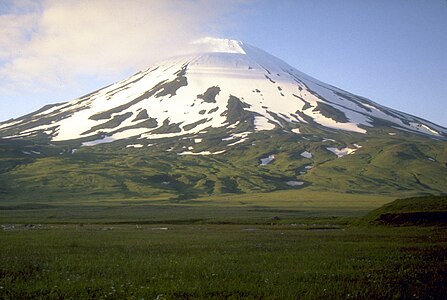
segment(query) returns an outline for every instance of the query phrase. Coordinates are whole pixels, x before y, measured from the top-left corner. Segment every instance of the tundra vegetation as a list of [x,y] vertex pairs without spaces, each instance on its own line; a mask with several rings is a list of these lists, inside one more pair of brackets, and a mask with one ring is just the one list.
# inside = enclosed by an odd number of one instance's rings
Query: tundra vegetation
[[[178,201],[86,201],[76,205],[62,202],[40,203],[2,204],[0,211],[2,226],[0,233],[0,299],[297,299],[442,299],[447,291],[447,220],[435,217],[435,222],[426,222],[427,215],[447,211],[446,196],[415,198],[395,201],[389,196],[354,195],[306,192],[302,190],[248,195],[229,195]],[[404,223],[398,218],[383,220],[385,214],[403,214],[425,212],[425,219],[417,220],[409,218]]]

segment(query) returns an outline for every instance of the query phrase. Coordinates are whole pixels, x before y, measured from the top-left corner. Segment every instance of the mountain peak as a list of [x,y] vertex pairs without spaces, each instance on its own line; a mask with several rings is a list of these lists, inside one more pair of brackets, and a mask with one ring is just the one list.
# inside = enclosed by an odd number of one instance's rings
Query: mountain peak
[[200,52],[210,52],[231,53],[235,53],[246,54],[244,47],[244,43],[237,40],[208,37],[204,37],[193,42],[193,46]]
[[420,118],[397,111],[324,83],[302,73],[278,58],[258,48],[235,40],[206,38],[195,43],[197,51],[156,64],[123,80],[68,102],[45,106],[37,112],[0,124],[0,166],[7,189],[0,189],[1,196],[34,195],[40,188],[41,195],[55,199],[60,190],[78,197],[90,197],[123,195],[145,199],[170,195],[181,200],[202,195],[272,191],[282,189],[296,189],[307,188],[355,193],[418,191],[441,193],[446,191],[445,177],[447,129]]
[[347,92],[317,80],[299,71],[278,58],[260,49],[236,40],[208,38],[195,41],[196,50],[192,55],[179,57],[157,64],[126,79],[69,102],[45,107],[34,113],[15,120],[0,124],[0,136],[12,138],[45,137],[53,141],[79,140],[84,143],[109,142],[127,138],[147,140],[202,134],[215,130],[224,131],[224,140],[228,135],[278,129],[293,134],[299,134],[300,129],[309,126],[322,130],[339,130],[365,134],[371,131],[393,132],[397,129],[446,140],[447,130],[440,126],[413,116],[384,107],[368,99]]

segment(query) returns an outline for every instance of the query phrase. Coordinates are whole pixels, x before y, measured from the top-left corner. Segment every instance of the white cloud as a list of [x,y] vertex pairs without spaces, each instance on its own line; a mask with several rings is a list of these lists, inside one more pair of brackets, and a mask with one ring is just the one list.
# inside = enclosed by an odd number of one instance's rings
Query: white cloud
[[[0,62],[4,60],[13,59],[13,58],[24,54],[23,49],[28,41],[29,37],[32,33],[33,29],[37,26],[38,18],[37,14],[24,11],[20,13],[16,11],[7,11],[7,8],[0,6]],[[5,10],[5,14],[1,12]]]
[[13,93],[25,89],[44,89],[76,84],[86,77],[99,77],[112,78],[117,75],[146,68],[152,63],[169,55],[176,54],[189,42],[200,37],[218,33],[221,19],[242,1],[226,1],[224,5],[220,1],[192,0],[166,0],[162,1],[152,0],[89,0],[73,1],[47,0],[37,1],[21,0],[8,2],[4,7],[0,6],[0,82],[0,93]]

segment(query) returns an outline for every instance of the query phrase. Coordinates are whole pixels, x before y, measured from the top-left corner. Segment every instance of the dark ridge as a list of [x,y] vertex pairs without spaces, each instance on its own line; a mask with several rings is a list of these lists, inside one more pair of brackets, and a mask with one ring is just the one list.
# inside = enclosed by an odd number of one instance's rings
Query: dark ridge
[[290,119],[288,116],[282,113],[279,113],[279,114],[282,118],[286,120]]
[[138,97],[131,101],[127,103],[104,112],[98,113],[88,118],[94,120],[110,119],[113,113],[117,113],[129,108],[130,107],[143,100],[147,99],[152,96],[158,91],[162,88],[166,81],[160,81],[155,87],[148,91],[147,91]]
[[205,93],[198,95],[197,96],[198,99],[203,99],[204,102],[209,103],[216,103],[215,97],[220,93],[221,89],[217,86],[215,86],[208,88],[205,92]]
[[[149,71],[145,72],[148,74],[153,72],[157,70],[157,68],[158,70],[160,66],[156,66],[154,69],[151,68],[147,70]],[[138,74],[137,72],[135,75]]]
[[183,126],[183,129],[186,131],[188,131],[194,128],[199,125],[207,122],[207,119],[205,118],[203,119],[202,119],[194,123]]
[[215,112],[220,108],[218,107],[216,107],[212,109],[207,113],[210,114],[211,114]]
[[349,121],[345,114],[341,111],[327,104],[320,102],[319,102],[315,108],[314,107],[313,111],[318,111],[324,116],[328,118],[330,118],[336,121],[336,122],[345,123],[349,122]]
[[200,114],[202,115],[206,113],[206,110],[200,110],[199,113]]
[[305,83],[301,81],[300,77],[295,74],[293,69],[288,70],[282,69],[285,73],[287,73],[293,77],[295,81],[296,82],[301,85],[307,88],[308,87],[304,84]]
[[150,132],[156,134],[175,133],[181,132],[181,128],[178,126],[182,123],[176,124],[178,123],[170,124],[169,119],[165,119],[162,126]]
[[369,112],[373,111],[368,107],[363,104],[366,103],[370,104],[369,103],[360,98],[350,94],[344,94],[337,91],[334,91],[334,95],[335,94],[340,97],[345,98],[355,103],[360,107],[365,110]]
[[[289,74],[293,76],[294,77],[296,82],[302,84],[309,92],[309,93],[322,100],[323,101],[337,105],[351,111],[358,112],[350,108],[338,104],[328,100],[327,99],[322,97],[316,92],[311,89],[304,83],[294,74],[289,72]],[[342,119],[343,117],[347,120],[343,122],[348,122],[348,121],[345,115],[345,114],[340,111],[343,115],[337,113],[337,118],[338,118]],[[320,111],[323,115],[327,117],[321,110]],[[299,96],[295,95],[294,96],[301,99]],[[319,110],[318,107],[313,110]],[[337,120],[332,117],[329,118],[331,118],[337,121]],[[316,83],[314,83],[320,86],[322,86]],[[306,107],[307,110],[310,107]],[[325,104],[323,105],[330,106],[326,104]],[[331,108],[328,109],[331,110]]]
[[230,124],[232,124],[238,121],[241,121],[249,119],[254,119],[253,114],[249,112],[248,112],[244,109],[251,107],[246,103],[243,102],[238,98],[234,96],[230,95],[227,106],[227,110],[222,113],[221,116],[226,116],[229,123]]
[[[371,104],[371,101],[365,98],[353,95],[348,92],[341,90],[343,93],[336,91],[341,89],[333,87],[334,94],[354,102],[360,107],[368,111],[372,110],[361,103],[367,104]],[[408,116],[405,115],[390,109],[391,110],[385,110],[379,105],[374,105],[376,108],[387,115],[401,120],[404,124],[409,125],[409,121],[407,119]],[[316,92],[312,90],[306,85],[300,81],[298,79],[293,73],[289,73],[295,78],[297,82],[301,82],[306,88],[310,93],[318,98],[330,103],[337,104],[324,98],[323,98]],[[352,108],[346,107],[342,105],[336,104],[342,107],[353,112],[362,113],[354,110]],[[314,83],[320,86],[320,84]],[[416,118],[415,121],[419,121]],[[397,124],[392,123],[395,125]]]
[[158,124],[157,120],[153,118],[150,118],[136,124],[124,127],[117,130],[112,133],[115,133],[122,132],[127,130],[139,128],[149,128],[147,129],[155,128],[159,125]]
[[140,111],[136,117],[133,121],[133,122],[141,120],[148,119],[149,117],[146,109],[143,109],[145,110]]
[[139,102],[149,98],[153,96],[159,97],[164,96],[169,94],[172,96],[181,87],[187,85],[187,80],[185,76],[187,66],[186,64],[183,68],[174,74],[177,75],[177,78],[170,82],[166,82],[166,80],[160,82],[151,89],[133,100],[127,103],[104,112],[99,113],[92,116],[88,119],[97,120],[106,119],[110,119],[112,114],[121,112],[121,111],[125,110]]
[[[340,107],[342,107],[346,109],[347,110],[359,113],[361,113],[343,105],[338,104],[328,100],[328,99],[322,97],[316,92],[309,88],[308,86],[301,82],[301,84],[303,84],[309,92],[309,93],[313,95],[319,99],[325,102],[331,103]],[[338,122],[342,122],[344,123],[349,121],[344,113],[340,111],[341,114],[337,113],[337,114],[336,118],[338,118],[341,120],[343,119],[343,116],[346,120],[347,121],[338,121],[338,120],[333,117],[330,117]],[[319,110],[317,104],[317,106],[314,110],[314,111]],[[323,113],[324,112],[320,110],[320,111],[324,116],[328,117]],[[296,78],[294,74],[290,74],[293,76]],[[326,104],[324,104],[327,106],[330,106]],[[331,110],[331,108],[328,109]],[[334,113],[336,113],[335,110]]]
[[269,77],[270,76],[265,75],[265,76],[270,82],[275,84],[276,82]]
[[[55,104],[51,105],[48,105],[35,112],[21,117],[14,121],[23,120],[22,123],[16,124],[10,127],[7,127],[0,129],[0,136],[7,136],[19,134],[21,132],[35,128],[44,125],[49,125],[53,122],[57,122],[70,117],[74,113],[85,108],[78,108],[71,111],[61,113],[57,110],[50,115],[43,116],[37,117],[34,115],[61,104]],[[31,133],[26,136],[26,138],[37,138],[45,140],[50,136],[42,132],[48,130],[53,130],[53,134],[56,127],[54,125],[52,128],[35,130]]]
[[273,112],[269,111],[266,112],[281,124],[281,125],[285,125],[287,122],[277,114]]
[[107,100],[109,100],[116,94],[122,91],[131,88],[128,86],[123,86],[125,87],[121,87],[109,92],[106,94],[107,98]]
[[313,118],[307,115],[300,111],[296,111],[295,113],[299,116],[305,121],[309,124],[311,125],[320,126],[320,125],[313,120]]
[[312,107],[312,106],[309,102],[305,100],[301,97],[296,95],[297,94],[291,94],[295,97],[299,99],[305,103],[305,104],[302,109],[303,111],[308,109]]
[[178,77],[172,81],[167,83],[161,87],[161,91],[159,91],[155,96],[156,98],[168,95],[172,96],[176,95],[176,91],[180,88],[184,86],[187,86],[187,77],[185,76],[187,67],[187,65],[186,65],[182,67],[182,69],[175,73]]
[[85,132],[84,132],[80,135],[85,135],[96,131],[100,129],[114,128],[118,126],[124,121],[134,114],[131,112],[127,112],[127,113],[119,115],[114,116],[112,119],[104,123],[94,126],[89,130]]
[[[393,127],[403,128],[397,124],[396,124],[391,121],[375,117],[372,117],[372,121],[371,124],[375,127],[381,126],[388,127]],[[403,129],[405,129],[404,127]]]
[[299,122],[301,122],[302,121],[297,114],[293,113],[291,113],[291,117],[292,116]]
[[311,105],[309,102],[305,102],[305,104],[302,109],[303,109],[303,111],[313,107]]
[[[413,117],[391,109],[385,109],[380,105],[373,103],[369,99],[362,97],[354,95],[346,91],[342,90],[341,91],[343,92],[334,91],[335,94],[339,96],[347,99],[354,102],[359,106],[368,111],[371,112],[372,110],[364,105],[362,104],[367,104],[372,105],[377,109],[387,115],[396,118],[400,119],[404,124],[409,125],[410,125],[410,122],[406,118],[411,117],[413,121],[418,122],[419,122],[419,120],[427,121],[422,119]],[[334,89],[341,90],[335,87],[334,87]],[[426,121],[430,124],[432,122]],[[395,125],[397,124],[392,123]]]

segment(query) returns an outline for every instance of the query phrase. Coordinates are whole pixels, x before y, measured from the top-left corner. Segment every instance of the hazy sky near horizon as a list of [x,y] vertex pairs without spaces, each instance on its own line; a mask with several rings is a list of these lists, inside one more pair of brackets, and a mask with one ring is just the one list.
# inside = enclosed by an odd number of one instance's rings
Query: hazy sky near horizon
[[69,101],[148,67],[159,60],[181,53],[191,41],[207,36],[237,39],[258,47],[282,59],[299,70],[320,80],[392,108],[415,115],[447,127],[447,0],[254,0],[87,0],[0,0],[0,121],[17,117],[36,110],[47,104]]

